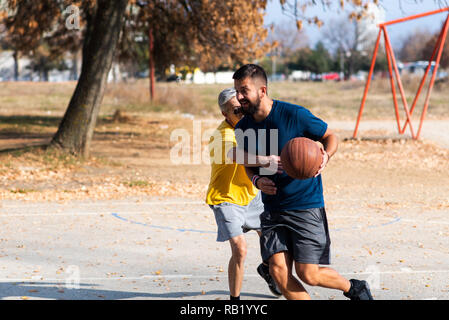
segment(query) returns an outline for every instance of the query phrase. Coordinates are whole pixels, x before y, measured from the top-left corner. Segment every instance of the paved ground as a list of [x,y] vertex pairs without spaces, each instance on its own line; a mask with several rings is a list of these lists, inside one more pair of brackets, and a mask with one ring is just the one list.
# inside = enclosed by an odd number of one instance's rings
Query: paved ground
[[[164,199],[150,198],[144,201],[75,202],[63,204],[4,202],[0,210],[2,233],[0,240],[0,297],[4,299],[228,299],[226,271],[229,250],[228,245],[215,242],[215,225],[209,208],[201,202],[181,199]],[[372,209],[360,214],[355,211],[329,213],[329,221],[331,230],[333,267],[349,278],[367,279],[371,284],[376,299],[449,299],[449,269],[448,252],[449,222],[448,211],[436,211],[432,213],[401,211],[391,212]],[[247,235],[249,246],[242,299],[272,299],[271,294],[255,270],[259,262],[258,239],[254,232]],[[309,287],[313,299],[344,299],[338,291]]]

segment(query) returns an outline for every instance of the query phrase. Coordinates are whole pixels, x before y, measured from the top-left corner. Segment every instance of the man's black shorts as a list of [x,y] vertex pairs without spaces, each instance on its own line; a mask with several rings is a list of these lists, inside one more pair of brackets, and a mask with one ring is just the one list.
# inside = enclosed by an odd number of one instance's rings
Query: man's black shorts
[[296,262],[311,264],[330,264],[330,240],[325,208],[311,208],[313,209],[291,210],[280,212],[270,212],[266,211],[260,216],[262,232],[260,239],[261,252],[263,260],[266,261],[274,254],[279,252],[288,250]]

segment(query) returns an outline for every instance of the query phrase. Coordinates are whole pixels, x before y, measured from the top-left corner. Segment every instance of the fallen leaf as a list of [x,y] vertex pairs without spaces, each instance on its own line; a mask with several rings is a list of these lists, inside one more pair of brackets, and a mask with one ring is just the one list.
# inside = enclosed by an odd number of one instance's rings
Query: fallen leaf
[[362,247],[366,250],[367,250],[370,255],[372,255],[372,252],[368,247],[364,246]]

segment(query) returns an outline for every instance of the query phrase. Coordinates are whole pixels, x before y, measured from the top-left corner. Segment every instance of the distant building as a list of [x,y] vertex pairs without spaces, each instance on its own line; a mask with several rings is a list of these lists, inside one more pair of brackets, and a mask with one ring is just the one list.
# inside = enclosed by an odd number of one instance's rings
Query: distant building
[[209,72],[204,73],[198,68],[192,73],[187,73],[185,83],[204,84],[233,84],[233,79],[232,77],[234,73],[233,71]]
[[[427,61],[416,61],[414,62],[408,62],[404,63],[400,62],[398,64],[398,68],[401,74],[405,74],[413,76],[422,77],[424,74],[426,69],[427,69],[429,62]],[[439,68],[437,72],[436,79],[446,78],[448,77],[448,73],[440,68]],[[432,61],[429,73],[432,73],[436,65],[436,61]]]

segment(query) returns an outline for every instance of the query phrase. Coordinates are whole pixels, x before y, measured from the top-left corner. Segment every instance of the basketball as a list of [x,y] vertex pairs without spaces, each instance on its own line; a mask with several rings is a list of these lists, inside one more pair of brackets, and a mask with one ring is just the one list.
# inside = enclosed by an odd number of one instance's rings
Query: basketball
[[302,180],[312,178],[317,173],[322,162],[322,154],[320,148],[317,143],[310,139],[303,137],[299,137],[290,140],[283,148],[281,154],[281,162],[286,173],[293,178]]

